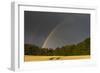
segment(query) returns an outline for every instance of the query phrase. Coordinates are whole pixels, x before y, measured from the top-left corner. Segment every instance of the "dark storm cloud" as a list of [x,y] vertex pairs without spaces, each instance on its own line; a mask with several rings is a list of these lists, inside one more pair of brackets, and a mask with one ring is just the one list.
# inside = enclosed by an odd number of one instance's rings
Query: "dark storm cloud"
[[[88,37],[90,37],[90,24],[89,26],[90,22],[90,17],[89,16],[80,14],[81,15],[77,14],[74,14],[70,15],[70,16],[67,20],[67,17],[65,21],[63,21],[63,23],[58,26],[48,41],[50,41],[46,44],[48,48],[49,47],[52,46],[52,48],[55,47],[55,48],[58,47],[62,47],[62,45],[70,44],[74,44],[78,43],[82,41]],[[56,37],[56,38],[53,37],[57,36]]]
[[[70,43],[70,44],[74,42],[77,42],[75,43],[79,42],[83,39],[85,39],[85,38],[90,36],[90,15],[88,14],[82,14],[66,13],[57,13],[51,12],[53,13],[49,12],[38,12],[30,11],[26,11],[24,12],[25,16],[24,20],[25,26],[25,43],[39,45],[37,46],[42,46],[44,42],[50,33],[51,31],[52,33],[53,29],[59,25],[61,26],[55,30],[58,30],[54,32],[56,33],[55,34],[59,36],[59,38],[64,40],[67,45],[69,41]],[[53,44],[56,45],[60,45],[58,44]],[[53,36],[52,39],[50,40],[53,40]]]

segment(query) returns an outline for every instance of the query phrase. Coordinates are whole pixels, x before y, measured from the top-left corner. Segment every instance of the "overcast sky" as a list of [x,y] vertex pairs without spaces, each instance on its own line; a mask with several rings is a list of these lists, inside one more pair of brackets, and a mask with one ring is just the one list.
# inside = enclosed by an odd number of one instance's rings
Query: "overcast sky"
[[24,14],[24,26],[25,24],[24,28],[25,34],[24,32],[25,40],[24,39],[25,43],[26,44],[33,44],[38,46],[43,47],[44,44],[44,47],[53,48],[59,47],[69,44],[74,44],[78,43],[82,41],[86,38],[90,37],[90,15],[88,14],[84,14],[68,13],[63,13],[47,12],[43,12],[29,11],[25,11]]

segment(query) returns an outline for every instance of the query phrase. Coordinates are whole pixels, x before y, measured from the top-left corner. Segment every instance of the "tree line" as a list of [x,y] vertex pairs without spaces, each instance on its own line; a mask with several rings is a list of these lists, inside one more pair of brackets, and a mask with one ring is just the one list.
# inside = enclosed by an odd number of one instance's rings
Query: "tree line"
[[55,49],[51,48],[50,49],[46,48],[41,48],[35,45],[27,44],[24,45],[25,49],[24,47],[24,53],[25,55],[29,55],[42,56],[68,56],[81,55],[90,55],[90,38],[86,38],[85,40],[77,44],[68,45],[62,46],[60,49],[59,47]]

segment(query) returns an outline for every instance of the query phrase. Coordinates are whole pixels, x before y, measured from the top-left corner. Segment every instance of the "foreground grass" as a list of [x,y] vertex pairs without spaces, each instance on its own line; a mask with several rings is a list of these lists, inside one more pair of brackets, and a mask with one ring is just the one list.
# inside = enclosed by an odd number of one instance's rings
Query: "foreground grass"
[[24,56],[24,60],[25,62],[32,61],[41,61],[54,60],[67,60],[80,59],[90,59],[90,56],[88,55],[76,56],[32,56],[26,55]]

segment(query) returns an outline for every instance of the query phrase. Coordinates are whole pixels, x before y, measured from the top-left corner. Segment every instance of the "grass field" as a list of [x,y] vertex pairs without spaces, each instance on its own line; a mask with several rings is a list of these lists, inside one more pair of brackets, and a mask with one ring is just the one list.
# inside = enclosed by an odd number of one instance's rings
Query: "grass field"
[[90,55],[86,55],[78,56],[32,56],[26,55],[24,56],[24,60],[25,62],[34,61],[41,61],[54,60],[67,60],[80,59],[90,59]]

